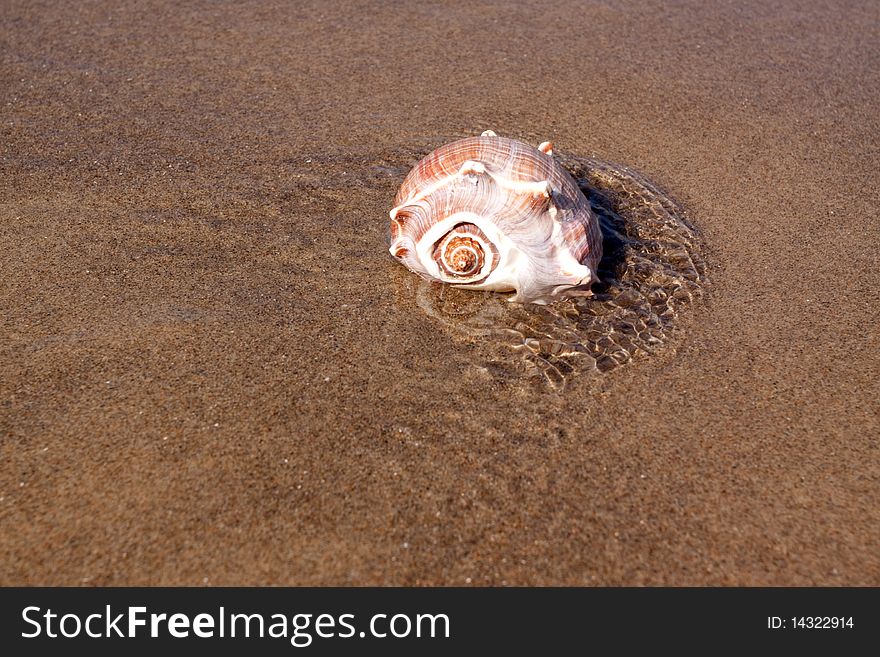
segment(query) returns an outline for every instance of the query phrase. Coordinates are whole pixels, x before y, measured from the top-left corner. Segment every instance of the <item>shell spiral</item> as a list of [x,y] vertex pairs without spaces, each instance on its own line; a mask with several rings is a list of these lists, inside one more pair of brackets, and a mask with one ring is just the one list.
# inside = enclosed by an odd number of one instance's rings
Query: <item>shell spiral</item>
[[421,160],[404,179],[391,210],[391,254],[414,273],[459,287],[515,293],[510,301],[544,304],[566,297],[589,295],[603,249],[598,221],[574,180],[553,158],[549,141],[535,147],[487,132],[483,136],[467,138],[442,146]]

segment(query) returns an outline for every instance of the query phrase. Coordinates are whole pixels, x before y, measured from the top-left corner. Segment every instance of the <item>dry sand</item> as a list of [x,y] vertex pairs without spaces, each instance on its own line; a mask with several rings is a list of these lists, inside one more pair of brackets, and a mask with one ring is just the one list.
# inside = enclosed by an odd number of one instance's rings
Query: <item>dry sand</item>
[[[880,6],[875,2],[762,3],[560,2],[542,3],[275,3],[5,2],[0,13],[0,133],[0,584],[880,584],[878,170],[880,159]],[[412,303],[408,273],[383,250],[387,211],[407,166],[434,146],[487,129],[535,143],[551,137],[559,149],[631,165],[677,197],[703,232],[711,265],[712,293],[689,310],[672,344],[659,355],[572,384],[564,393],[485,376],[472,363],[476,347],[455,339]]]

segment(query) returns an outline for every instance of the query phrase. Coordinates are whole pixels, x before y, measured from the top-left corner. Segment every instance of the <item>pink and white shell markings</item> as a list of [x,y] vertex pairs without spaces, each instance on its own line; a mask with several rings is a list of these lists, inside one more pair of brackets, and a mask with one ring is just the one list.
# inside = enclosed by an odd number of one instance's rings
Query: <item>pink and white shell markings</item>
[[511,302],[546,304],[571,296],[588,296],[602,255],[602,238],[597,218],[574,180],[553,158],[549,141],[535,147],[487,131],[478,137],[467,138],[442,146],[421,160],[404,179],[391,212],[391,254],[413,272],[457,287],[513,293]]

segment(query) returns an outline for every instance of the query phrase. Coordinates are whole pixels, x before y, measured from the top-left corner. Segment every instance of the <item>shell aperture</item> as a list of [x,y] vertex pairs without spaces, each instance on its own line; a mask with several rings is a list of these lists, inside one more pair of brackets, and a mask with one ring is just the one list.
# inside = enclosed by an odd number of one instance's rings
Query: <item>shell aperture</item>
[[515,140],[499,137],[488,131],[479,137],[467,138],[442,146],[421,160],[404,179],[391,212],[391,254],[414,273],[458,287],[513,293],[511,302],[546,304],[571,296],[588,296],[603,252],[598,220],[572,177],[552,158],[552,147],[548,141],[535,148]]

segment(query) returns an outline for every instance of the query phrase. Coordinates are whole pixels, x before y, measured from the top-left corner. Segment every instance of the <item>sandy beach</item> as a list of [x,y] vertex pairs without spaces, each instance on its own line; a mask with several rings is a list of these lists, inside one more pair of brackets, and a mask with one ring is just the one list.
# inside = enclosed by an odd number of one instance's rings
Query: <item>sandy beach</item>
[[[0,21],[0,585],[880,585],[880,191],[880,6],[875,2],[556,2],[525,3],[5,2]],[[664,348],[608,372],[574,376],[561,391],[508,371],[501,350],[491,364],[479,339],[465,339],[418,305],[416,279],[387,254],[385,239],[391,202],[409,167],[440,144],[488,130],[534,144],[551,138],[560,152],[618,163],[638,171],[675,199],[700,233],[711,284],[684,311]]]

